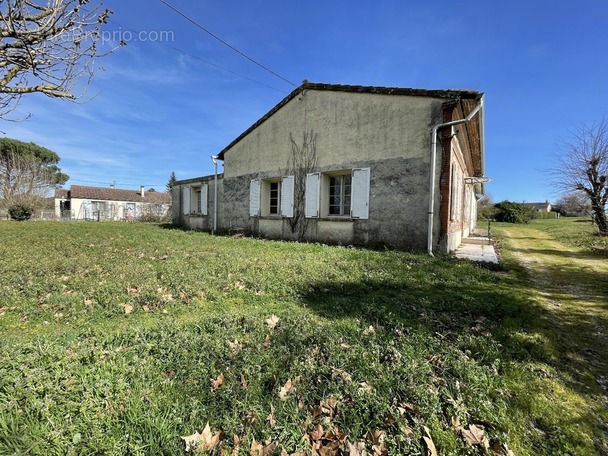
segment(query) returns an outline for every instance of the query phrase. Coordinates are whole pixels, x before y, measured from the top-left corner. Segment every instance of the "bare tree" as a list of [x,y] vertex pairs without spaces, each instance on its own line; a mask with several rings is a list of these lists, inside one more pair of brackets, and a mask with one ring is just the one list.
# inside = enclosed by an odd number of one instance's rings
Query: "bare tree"
[[0,118],[5,118],[8,113],[14,110],[23,95],[33,93],[40,93],[55,98],[76,99],[84,93],[93,74],[95,58],[106,55],[97,48],[102,26],[106,24],[111,12],[100,5],[89,7],[89,0],[0,0]]
[[294,205],[293,216],[289,221],[292,232],[296,234],[298,240],[304,239],[308,226],[308,219],[305,218],[305,198],[306,178],[307,174],[311,173],[318,165],[318,159],[316,146],[317,140],[317,134],[312,131],[302,133],[302,141],[299,145],[290,132],[291,151],[291,155],[288,160],[287,167],[285,174],[294,176]]
[[556,157],[555,165],[550,171],[551,179],[556,187],[566,192],[578,191],[586,194],[591,205],[592,218],[601,235],[608,236],[608,217],[606,213],[606,207],[608,200],[608,122],[604,120],[593,126],[581,125],[573,131],[570,139],[563,141],[560,153]]
[[555,206],[563,215],[570,216],[587,216],[591,215],[589,199],[588,195],[584,192],[579,191],[575,191],[562,195],[556,202]]

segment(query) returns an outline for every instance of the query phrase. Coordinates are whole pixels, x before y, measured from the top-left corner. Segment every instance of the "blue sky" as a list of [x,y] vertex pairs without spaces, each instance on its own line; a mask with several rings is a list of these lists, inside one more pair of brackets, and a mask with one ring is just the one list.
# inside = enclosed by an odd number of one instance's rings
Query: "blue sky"
[[[214,1],[166,0],[212,32],[297,86],[305,79],[316,82],[440,89],[467,88],[486,93],[486,175],[494,180],[486,187],[493,200],[553,201],[558,197],[543,175],[559,146],[576,124],[599,122],[608,112],[608,3],[604,0],[491,2],[478,0],[448,1],[378,0],[374,2],[350,0],[295,2],[282,0]],[[175,13],[159,0],[108,0],[103,4],[115,12],[107,29],[112,38],[125,37],[130,43],[97,63],[100,67],[82,104],[33,95],[23,99],[17,114],[32,116],[24,122],[0,122],[0,130],[5,136],[38,143],[60,154],[60,166],[71,178],[67,185],[116,185],[122,188],[154,187],[162,190],[173,170],[179,180],[213,173],[211,158],[295,88],[248,61]],[[164,39],[142,41],[138,36],[160,37],[165,32]]]

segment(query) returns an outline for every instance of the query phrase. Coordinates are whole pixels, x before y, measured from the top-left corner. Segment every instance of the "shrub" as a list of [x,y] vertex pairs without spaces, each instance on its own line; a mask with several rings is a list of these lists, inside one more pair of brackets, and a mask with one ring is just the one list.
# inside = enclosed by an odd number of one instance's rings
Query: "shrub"
[[534,219],[557,219],[558,213],[556,212],[536,212],[532,215]]
[[525,204],[508,201],[503,201],[495,205],[497,212],[495,216],[495,219],[500,222],[515,223],[528,223],[533,217],[532,209]]
[[12,220],[21,221],[29,220],[34,212],[34,208],[32,206],[25,204],[17,203],[12,205],[8,208],[8,212]]

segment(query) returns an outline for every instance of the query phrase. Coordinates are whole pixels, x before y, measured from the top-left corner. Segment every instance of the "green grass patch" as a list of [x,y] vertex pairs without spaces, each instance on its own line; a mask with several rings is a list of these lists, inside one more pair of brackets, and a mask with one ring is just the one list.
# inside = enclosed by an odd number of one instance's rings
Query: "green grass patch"
[[[531,299],[531,285],[516,272],[492,270],[447,256],[434,258],[419,254],[213,236],[150,224],[100,223],[4,223],[0,223],[0,332],[0,454],[184,454],[183,437],[203,430],[205,424],[227,436],[210,452],[233,451],[238,444],[237,454],[249,454],[253,441],[274,444],[290,453],[300,450],[309,453],[315,429],[345,433],[350,443],[363,442],[371,453],[373,443],[390,454],[422,454],[427,427],[440,454],[482,454],[484,450],[470,444],[452,424],[457,417],[462,427],[478,426],[494,449],[505,444],[517,454],[596,454],[598,426],[589,390],[582,390],[561,363],[559,344],[554,333],[536,323],[544,318],[543,310]],[[330,445],[331,439],[327,433],[317,444]],[[369,436],[378,430],[382,443]]]

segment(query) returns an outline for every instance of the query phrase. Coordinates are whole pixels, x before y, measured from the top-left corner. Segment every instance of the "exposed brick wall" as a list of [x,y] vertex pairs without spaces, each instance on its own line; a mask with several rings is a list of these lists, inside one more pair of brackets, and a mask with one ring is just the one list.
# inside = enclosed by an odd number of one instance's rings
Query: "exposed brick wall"
[[[439,184],[440,182],[440,217],[441,221],[440,234],[440,238],[446,235],[450,230],[450,217],[451,171],[452,152],[451,147],[451,128],[443,128],[438,132],[442,151],[441,158],[441,166]],[[455,120],[455,111],[456,106],[453,104],[445,104],[443,110],[443,117],[442,122],[449,122]]]

